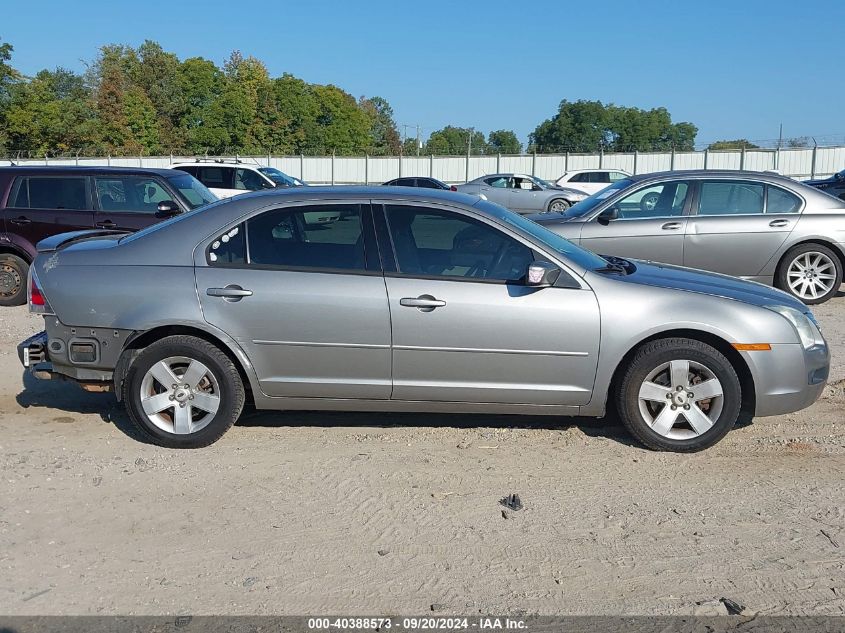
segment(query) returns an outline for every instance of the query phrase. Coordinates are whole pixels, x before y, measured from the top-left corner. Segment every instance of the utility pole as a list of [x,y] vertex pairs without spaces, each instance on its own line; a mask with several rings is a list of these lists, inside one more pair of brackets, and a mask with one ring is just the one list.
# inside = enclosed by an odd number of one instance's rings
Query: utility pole
[[777,149],[781,149],[783,145],[783,124],[781,123],[780,125],[778,142]]
[[420,154],[421,141],[420,140],[420,127],[418,124],[416,127],[416,153],[418,157]]

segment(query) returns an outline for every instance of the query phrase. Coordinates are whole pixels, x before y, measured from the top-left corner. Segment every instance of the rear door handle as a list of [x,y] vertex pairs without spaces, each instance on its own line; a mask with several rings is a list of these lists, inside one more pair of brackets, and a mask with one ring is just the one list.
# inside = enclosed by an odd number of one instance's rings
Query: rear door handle
[[406,307],[413,307],[417,308],[422,312],[430,312],[438,307],[442,307],[446,305],[446,301],[439,300],[430,295],[422,295],[416,298],[404,298],[400,299],[400,305]]
[[682,224],[679,222],[668,222],[670,223],[663,224],[661,228],[664,230],[677,230],[681,228],[682,228]]
[[780,220],[774,220],[769,223],[769,226],[775,228],[788,226],[790,222],[788,220],[782,219],[778,219]]
[[208,288],[206,292],[207,295],[213,297],[220,297],[232,302],[239,301],[244,297],[252,296],[253,292],[236,285],[230,285],[223,288]]
[[32,222],[29,218],[22,216],[19,217],[15,219],[10,219],[10,223],[17,225],[27,225],[31,223]]
[[96,225],[98,228],[111,229],[116,227],[118,225],[114,223],[114,222],[110,220],[106,220],[106,221],[97,222]]

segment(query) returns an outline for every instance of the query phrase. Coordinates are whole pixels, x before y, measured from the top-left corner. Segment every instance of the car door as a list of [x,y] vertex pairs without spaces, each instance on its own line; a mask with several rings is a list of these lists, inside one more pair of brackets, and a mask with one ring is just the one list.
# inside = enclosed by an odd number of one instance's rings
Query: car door
[[156,214],[159,202],[170,201],[176,202],[178,198],[160,179],[153,177],[125,175],[94,176],[94,192],[97,204],[95,215],[95,226],[99,228],[134,231],[151,225],[162,220]]
[[[234,338],[252,361],[263,394],[276,397],[388,399],[391,389],[390,317],[385,286],[380,268],[368,204],[324,202],[289,205],[258,213],[245,221],[223,229],[196,251],[196,271],[197,287],[205,319]],[[320,225],[309,224],[305,217],[330,213],[344,216],[341,221]]]
[[510,194],[509,203],[507,207],[519,213],[525,214],[537,212],[545,210],[546,204],[549,198],[548,192],[538,185],[530,178],[515,176],[509,180],[508,186]]
[[681,265],[684,260],[684,235],[692,190],[690,182],[685,180],[668,180],[645,185],[604,208],[604,212],[615,211],[616,217],[610,220],[603,213],[582,224],[580,244],[597,253]]
[[379,238],[386,269],[385,275],[392,326],[393,400],[481,403],[581,405],[590,401],[596,368],[599,340],[599,310],[592,290],[561,287],[534,289],[522,284],[528,264],[540,255],[518,238],[464,211],[432,205],[391,202],[384,205],[379,227]]
[[510,196],[510,178],[507,176],[495,176],[486,178],[480,184],[478,193],[483,195],[490,201],[505,207],[510,208],[511,201]]
[[39,241],[54,234],[70,231],[92,229],[95,221],[87,177],[66,175],[56,176],[29,175],[17,177],[9,197],[9,205],[5,212],[7,229],[33,246]]
[[708,179],[700,181],[694,213],[688,219],[684,247],[684,264],[689,267],[713,271],[741,277],[752,277],[757,275],[785,241],[797,222],[803,201],[784,189],[758,181],[734,179]]

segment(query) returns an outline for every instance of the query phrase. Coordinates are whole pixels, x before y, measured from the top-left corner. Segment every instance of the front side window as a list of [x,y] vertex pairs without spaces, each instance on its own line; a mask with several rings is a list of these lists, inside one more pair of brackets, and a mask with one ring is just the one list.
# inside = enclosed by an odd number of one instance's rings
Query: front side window
[[95,177],[95,187],[100,209],[109,212],[122,212],[155,213],[158,203],[172,198],[171,194],[155,179],[128,176],[124,177],[110,177]]
[[589,182],[589,173],[578,173],[573,176],[569,181],[570,182],[581,183],[585,182]]
[[178,190],[192,210],[218,200],[217,196],[208,190],[207,187],[194,177],[184,173],[180,173],[174,170],[174,175],[168,177],[169,184]]
[[769,185],[767,193],[767,200],[766,213],[797,213],[801,207],[802,200],[794,194],[785,190]]
[[240,168],[235,170],[234,185],[234,189],[249,191],[255,191],[266,188],[270,188],[270,184],[261,176],[253,170]]
[[13,198],[13,206],[17,208],[73,210],[86,210],[88,206],[86,191],[86,179],[79,177],[31,177],[20,178]]
[[501,231],[482,222],[456,213],[420,207],[397,205],[387,205],[386,210],[390,234],[396,256],[399,271],[404,274],[419,276],[437,276],[477,280],[518,281],[523,278],[529,264],[534,261],[534,254],[531,249]]
[[358,205],[337,205],[325,204],[273,210],[260,214],[246,221],[247,240],[250,265],[298,268],[360,271],[365,269],[365,256],[360,209]]
[[689,182],[683,181],[673,181],[652,185],[638,190],[622,198],[613,205],[617,210],[619,219],[642,219],[679,216],[683,214],[687,198],[690,192]]
[[736,215],[759,214],[763,213],[764,191],[764,184],[741,181],[706,181],[701,183],[698,214],[707,216],[720,215]]

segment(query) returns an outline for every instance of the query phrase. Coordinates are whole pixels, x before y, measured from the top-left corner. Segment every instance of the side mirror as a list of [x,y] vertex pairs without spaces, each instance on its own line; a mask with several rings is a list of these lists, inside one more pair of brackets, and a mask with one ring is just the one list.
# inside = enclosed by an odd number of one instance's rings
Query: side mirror
[[173,200],[165,200],[158,203],[155,215],[158,218],[165,218],[180,214],[182,211],[178,205]]
[[552,287],[560,275],[561,271],[558,267],[553,264],[546,262],[533,262],[528,266],[525,281],[525,286],[536,288]]
[[834,175],[835,180],[840,182],[844,180],[845,180],[845,173],[841,172],[839,172]]
[[614,206],[607,209],[600,213],[597,219],[598,223],[604,225],[608,225],[610,221],[618,219],[619,215],[619,211],[617,207]]

